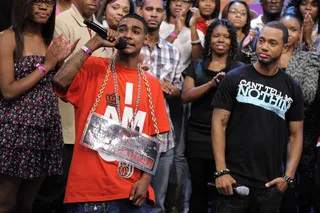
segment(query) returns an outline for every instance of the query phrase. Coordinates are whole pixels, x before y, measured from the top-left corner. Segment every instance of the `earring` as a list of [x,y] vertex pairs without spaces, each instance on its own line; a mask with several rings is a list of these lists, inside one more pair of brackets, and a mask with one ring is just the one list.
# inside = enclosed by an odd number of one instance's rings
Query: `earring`
[[207,56],[210,56],[211,54],[211,48],[209,48]]

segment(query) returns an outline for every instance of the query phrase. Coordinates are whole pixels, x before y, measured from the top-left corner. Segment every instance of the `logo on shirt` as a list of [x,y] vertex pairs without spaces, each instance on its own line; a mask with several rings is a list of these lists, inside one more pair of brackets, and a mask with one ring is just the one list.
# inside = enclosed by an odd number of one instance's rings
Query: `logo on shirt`
[[292,98],[273,88],[265,85],[249,81],[242,79],[238,86],[238,93],[236,98],[238,102],[250,104],[260,107],[273,112],[283,119],[285,120],[285,114],[291,106],[293,102]]
[[[113,94],[106,94],[106,101],[107,105],[112,106],[116,106],[116,97],[115,93],[111,93]],[[119,100],[120,102],[120,98],[119,96]]]

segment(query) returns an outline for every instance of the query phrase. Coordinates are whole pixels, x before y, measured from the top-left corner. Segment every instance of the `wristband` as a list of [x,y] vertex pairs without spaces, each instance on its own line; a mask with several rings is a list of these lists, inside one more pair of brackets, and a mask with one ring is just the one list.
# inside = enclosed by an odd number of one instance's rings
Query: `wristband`
[[226,174],[230,174],[230,170],[226,168],[227,169],[221,170],[219,171],[214,173],[214,177],[215,179],[222,176]]
[[88,48],[89,47],[83,46],[81,48],[84,52],[86,54],[90,56],[92,53]]
[[201,43],[200,39],[197,40],[189,42],[193,45],[197,44],[201,44]]
[[170,36],[176,39],[179,37],[173,32],[172,33],[171,31]]
[[39,64],[41,63],[37,63],[36,66],[37,70],[38,69],[45,74],[47,74],[47,70],[43,67]]

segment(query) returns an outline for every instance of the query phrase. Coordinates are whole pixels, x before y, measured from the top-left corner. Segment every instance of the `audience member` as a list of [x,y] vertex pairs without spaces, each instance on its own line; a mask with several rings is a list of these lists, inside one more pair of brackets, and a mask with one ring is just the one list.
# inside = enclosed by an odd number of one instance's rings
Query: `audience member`
[[236,29],[237,33],[237,37],[238,47],[237,52],[235,55],[235,59],[239,61],[241,61],[247,64],[250,63],[249,57],[248,57],[241,51],[242,49],[243,43],[245,39],[249,34],[250,30],[250,19],[251,21],[250,9],[245,1],[236,0],[228,3],[224,8],[222,12],[222,18],[228,20],[233,24]]
[[[315,206],[316,189],[315,184],[315,165],[317,157],[316,149],[316,145],[318,137],[318,128],[320,123],[318,122],[319,114],[319,100],[316,95],[319,91],[318,84],[319,80],[320,60],[320,55],[310,51],[302,51],[300,45],[300,40],[303,28],[302,21],[295,12],[294,7],[290,7],[280,18],[280,22],[286,26],[289,32],[289,39],[287,45],[287,50],[282,55],[280,61],[279,66],[286,69],[286,73],[288,74],[301,85],[304,98],[304,115],[303,142],[303,150],[297,174],[298,176],[297,188],[299,201],[299,212],[310,212],[312,206]],[[288,209],[283,210],[283,212],[296,212],[295,197],[293,193],[289,202],[285,205]]]
[[54,93],[52,85],[52,80],[56,71],[55,67],[62,63],[74,48],[78,40],[70,44],[60,36],[53,40],[55,17],[55,0],[15,0],[12,15],[12,27],[6,30],[0,34],[0,45],[7,48],[0,48],[0,90],[3,96],[0,102],[0,201],[0,212],[11,213],[16,212],[31,213],[33,202],[46,176],[61,175],[63,171],[61,151],[63,146],[63,140],[57,98]]
[[70,9],[70,8],[72,4],[72,0],[56,0],[56,15],[58,15],[62,12],[66,11],[66,10]]
[[213,21],[219,17],[220,9],[220,0],[196,0],[196,4],[195,6],[199,9],[201,16],[201,18],[196,25],[199,30],[205,35],[208,27]]
[[135,13],[135,6],[132,0],[106,0],[101,6],[99,13],[97,18],[100,23],[102,23],[105,28],[110,28],[114,30],[116,30],[120,20],[124,15],[131,14]]
[[[181,55],[177,49],[169,42],[160,37],[159,33],[160,27],[164,17],[164,2],[161,0],[144,0],[142,3],[139,13],[145,20],[148,25],[149,37],[147,45],[142,48],[141,52],[144,56],[146,65],[147,63],[150,69],[147,71],[160,80],[163,92],[166,99],[173,97],[180,97],[180,93],[182,86],[182,79],[181,74],[183,70],[181,68]],[[173,162],[175,139],[173,124],[169,116],[169,119],[171,128],[169,133],[161,134],[161,136],[163,147],[157,171],[155,175],[152,179],[151,184],[155,192],[156,198],[156,204],[154,212],[160,212],[164,213],[166,212],[164,204],[166,197],[170,172]],[[170,115],[169,103],[166,101],[167,114]],[[184,162],[182,162],[182,168]]]
[[[301,88],[293,79],[277,67],[282,53],[286,50],[286,44],[288,40],[288,30],[281,22],[270,22],[260,32],[256,49],[258,60],[255,64],[243,66],[228,73],[224,78],[212,102],[214,107],[212,118],[212,142],[216,166],[215,179],[216,188],[220,194],[216,213],[233,212],[234,208],[240,213],[245,213],[250,208],[255,207],[254,212],[279,212],[282,196],[288,187],[293,188],[295,181],[295,172],[298,165],[302,149],[303,131],[303,98]],[[233,188],[238,186],[245,186],[249,188],[250,196],[239,196]],[[286,149],[288,159],[285,169],[281,166]]]
[[[215,169],[211,141],[211,125],[212,111],[211,102],[213,96],[217,90],[219,83],[227,72],[244,64],[234,60],[237,47],[237,36],[236,31],[231,22],[224,20],[217,20],[210,25],[206,33],[204,50],[202,58],[192,63],[186,71],[186,76],[182,94],[182,98],[185,103],[192,103],[186,138],[186,155],[188,160],[191,176],[191,181],[193,186],[190,203],[190,213],[208,213],[208,191],[207,182],[214,182],[213,175]],[[215,202],[217,196],[215,194]]]
[[259,31],[268,23],[272,21],[275,21],[279,20],[283,6],[284,2],[284,0],[260,0],[261,5],[263,12],[264,13],[260,15],[255,19],[251,21],[251,28],[255,29]]
[[292,7],[296,8],[298,14],[303,21],[303,40],[306,44],[307,45],[307,49],[320,52],[320,26],[319,28],[320,22],[320,0],[299,0],[295,1],[291,1],[288,6],[294,6]]

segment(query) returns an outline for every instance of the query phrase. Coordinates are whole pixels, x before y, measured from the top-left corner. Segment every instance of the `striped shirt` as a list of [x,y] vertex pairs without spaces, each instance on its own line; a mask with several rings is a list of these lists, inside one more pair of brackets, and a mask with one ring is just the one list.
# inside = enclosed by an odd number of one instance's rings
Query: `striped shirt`
[[[160,80],[166,79],[173,85],[177,88],[181,90],[182,88],[182,79],[181,73],[182,75],[183,68],[181,64],[181,55],[177,49],[170,43],[163,39],[159,37],[158,42],[152,48],[148,45],[143,47],[140,53],[144,55],[144,63],[149,65],[149,69],[148,72]],[[173,125],[171,120],[169,115],[170,129],[170,132],[166,133],[160,135],[161,140],[163,143],[161,147],[161,151],[165,152],[175,147],[175,135]],[[170,114],[169,105],[166,100],[166,107],[168,115]]]

